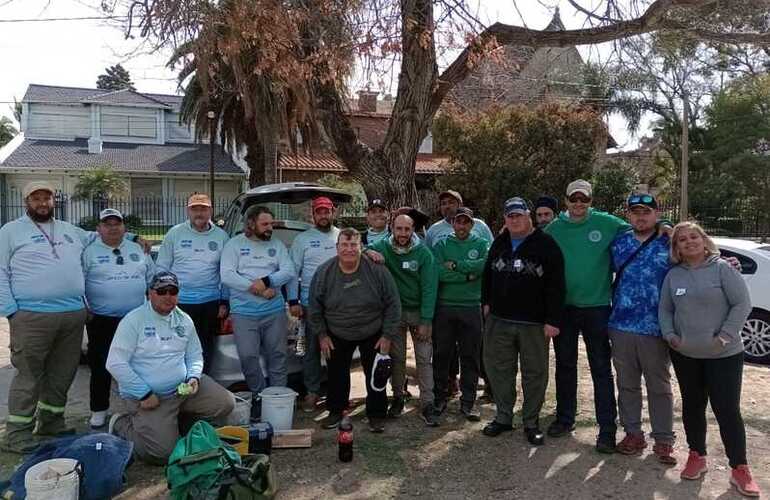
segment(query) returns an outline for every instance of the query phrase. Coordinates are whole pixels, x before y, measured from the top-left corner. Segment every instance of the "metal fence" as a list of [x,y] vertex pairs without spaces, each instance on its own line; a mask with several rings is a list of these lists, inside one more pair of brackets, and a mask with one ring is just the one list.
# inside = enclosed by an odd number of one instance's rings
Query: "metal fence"
[[[696,221],[703,226],[705,231],[713,236],[717,236],[765,240],[770,239],[770,214],[759,200],[735,200],[717,207],[694,204],[689,209],[689,218]],[[664,203],[660,206],[662,217],[674,222],[679,221],[680,208],[678,203]]]

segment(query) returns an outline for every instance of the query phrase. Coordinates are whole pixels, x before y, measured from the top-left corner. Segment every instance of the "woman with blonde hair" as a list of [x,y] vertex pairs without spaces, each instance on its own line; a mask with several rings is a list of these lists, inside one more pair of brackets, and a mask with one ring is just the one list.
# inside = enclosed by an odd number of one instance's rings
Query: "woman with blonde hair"
[[700,226],[692,222],[683,222],[675,225],[671,239],[671,258],[676,265],[670,270],[663,283],[659,308],[659,319],[663,337],[671,348],[671,360],[679,383],[682,400],[682,418],[690,451],[686,466],[680,474],[683,479],[697,479],[707,471],[706,454],[706,405],[710,403],[719,425],[720,433],[732,471],[730,482],[745,496],[759,497],[759,487],[752,477],[747,463],[745,429],[740,410],[740,400],[744,350],[740,332],[751,310],[748,289],[741,275],[719,256],[718,248]]

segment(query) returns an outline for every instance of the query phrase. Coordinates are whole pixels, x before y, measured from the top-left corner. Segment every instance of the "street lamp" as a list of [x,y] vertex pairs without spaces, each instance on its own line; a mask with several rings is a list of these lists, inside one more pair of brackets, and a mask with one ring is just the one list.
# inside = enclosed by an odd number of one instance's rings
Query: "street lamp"
[[214,186],[215,182],[214,165],[215,140],[216,126],[215,118],[216,114],[213,110],[209,110],[206,115],[209,121],[209,128],[210,132],[209,136],[210,148],[209,170],[210,178],[210,184],[209,193],[212,201],[212,205],[215,205],[215,190]]

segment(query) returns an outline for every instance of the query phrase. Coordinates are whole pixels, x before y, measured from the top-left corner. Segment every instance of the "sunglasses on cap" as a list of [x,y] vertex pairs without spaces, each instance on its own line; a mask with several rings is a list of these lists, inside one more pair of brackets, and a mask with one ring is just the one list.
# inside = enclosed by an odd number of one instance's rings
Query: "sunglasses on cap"
[[119,248],[115,248],[112,252],[116,257],[116,264],[119,265],[124,265],[124,259]]
[[572,203],[578,203],[576,202],[588,203],[593,199],[582,194],[574,194],[570,196],[569,195],[568,200]]
[[168,286],[155,290],[157,294],[157,295],[162,296],[169,295],[173,296],[177,296],[179,292],[178,288],[172,286]]
[[643,195],[637,195],[631,196],[628,200],[628,205],[630,206],[640,204],[650,204],[654,202],[654,198],[651,195],[645,194]]

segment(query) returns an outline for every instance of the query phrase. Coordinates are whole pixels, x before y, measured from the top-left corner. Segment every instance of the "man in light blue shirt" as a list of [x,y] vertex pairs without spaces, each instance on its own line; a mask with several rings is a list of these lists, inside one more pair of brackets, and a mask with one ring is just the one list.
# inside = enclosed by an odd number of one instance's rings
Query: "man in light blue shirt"
[[86,299],[91,316],[86,326],[88,335],[88,360],[91,371],[90,390],[91,428],[97,428],[105,425],[109,402],[111,378],[105,367],[108,351],[119,322],[130,311],[142,305],[145,301],[147,286],[155,272],[155,266],[150,256],[136,243],[125,238],[125,227],[122,214],[116,209],[107,208],[101,211],[97,228],[100,238],[91,243],[85,250],[82,258],[85,283]]
[[391,233],[388,228],[389,216],[388,210],[383,200],[379,199],[373,199],[368,206],[366,218],[368,226],[368,230],[362,233],[361,242],[363,247],[374,244],[383,239],[389,238]]
[[[337,255],[336,245],[339,231],[332,223],[335,212],[334,203],[327,197],[315,197],[311,203],[312,217],[316,226],[298,235],[292,243],[290,254],[299,278],[293,280],[287,288],[291,314],[295,317],[304,319],[309,302],[310,285],[316,270],[323,263]],[[302,360],[303,368],[303,380],[307,391],[302,407],[305,412],[313,412],[318,401],[322,376],[319,345],[317,336],[306,322],[305,330],[307,350]],[[298,291],[298,279],[302,281]]]
[[160,271],[151,280],[149,294],[149,300],[126,315],[120,322],[109,350],[106,366],[116,381],[125,412],[113,414],[108,431],[134,443],[134,452],[139,459],[152,464],[165,464],[179,437],[179,417],[184,414],[194,418],[212,420],[227,416],[235,406],[232,394],[203,373],[202,349],[192,319],[177,306],[180,285],[175,274]]
[[218,332],[219,320],[227,316],[227,302],[221,286],[219,270],[222,251],[229,238],[225,232],[211,222],[212,206],[209,197],[204,194],[193,194],[188,201],[188,221],[179,224],[170,229],[163,239],[157,258],[157,269],[172,272],[178,276],[181,286],[179,301],[179,307],[192,317],[202,345],[204,361],[204,373],[209,373],[214,347],[214,339]]
[[233,237],[226,245],[222,254],[221,267],[222,283],[230,289],[230,304],[237,350],[248,387],[253,395],[251,413],[253,419],[259,419],[261,409],[258,395],[267,386],[260,363],[260,357],[263,357],[271,386],[285,386],[287,382],[287,328],[288,320],[281,288],[296,278],[294,265],[284,244],[279,239],[272,239],[273,225],[273,214],[267,207],[256,206],[248,209],[245,215],[249,236],[242,234]]
[[[432,249],[441,241],[445,239],[454,232],[452,224],[452,221],[458,208],[463,205],[462,196],[456,191],[448,190],[439,194],[439,209],[443,219],[430,226],[425,235],[425,242],[428,247]],[[491,245],[494,240],[494,236],[485,222],[478,218],[474,218],[472,233],[485,240]]]

